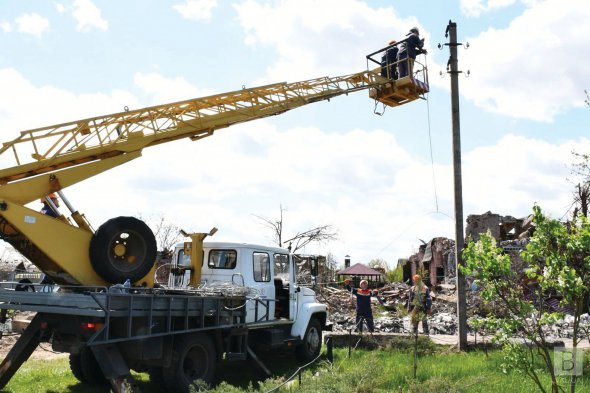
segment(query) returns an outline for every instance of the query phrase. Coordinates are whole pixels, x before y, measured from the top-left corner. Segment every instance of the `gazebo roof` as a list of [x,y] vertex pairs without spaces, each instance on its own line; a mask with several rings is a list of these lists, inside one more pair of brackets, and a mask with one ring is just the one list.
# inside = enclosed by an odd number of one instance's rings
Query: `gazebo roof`
[[382,275],[382,273],[373,269],[372,269],[365,265],[361,263],[357,263],[347,268],[342,270],[337,273],[340,275],[366,275],[364,276],[373,275],[378,276]]

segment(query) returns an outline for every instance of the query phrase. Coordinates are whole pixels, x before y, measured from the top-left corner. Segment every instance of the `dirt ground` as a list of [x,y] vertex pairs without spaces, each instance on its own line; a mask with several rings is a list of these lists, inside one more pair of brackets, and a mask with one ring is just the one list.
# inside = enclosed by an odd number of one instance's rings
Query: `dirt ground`
[[[67,357],[68,353],[57,353],[53,351],[50,343],[41,343],[32,354],[30,358],[33,359],[50,360],[63,357]],[[19,338],[20,338],[20,334],[14,333],[2,333],[0,340],[0,359],[3,360]],[[35,313],[29,312],[20,312],[12,316],[16,319],[20,319],[24,320],[28,319],[32,319]]]
[[[53,352],[49,343],[41,343],[33,353],[30,358],[32,359],[51,360],[59,358],[67,357],[69,355],[66,353],[59,353]],[[20,336],[19,334],[13,334],[9,333],[7,334],[3,334],[0,340],[0,359],[4,359],[10,350],[14,345]]]

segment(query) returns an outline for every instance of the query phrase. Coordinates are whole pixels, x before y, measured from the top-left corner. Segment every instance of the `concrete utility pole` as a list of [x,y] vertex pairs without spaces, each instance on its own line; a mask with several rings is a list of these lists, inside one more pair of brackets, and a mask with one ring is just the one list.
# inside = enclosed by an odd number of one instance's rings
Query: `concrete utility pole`
[[451,94],[453,157],[454,175],[455,215],[455,240],[456,268],[457,280],[456,284],[457,290],[457,305],[459,350],[465,350],[467,347],[467,318],[466,313],[467,309],[465,287],[465,275],[460,271],[459,267],[464,265],[462,254],[464,243],[462,186],[461,155],[460,132],[459,93],[458,77],[460,72],[458,68],[457,46],[462,45],[461,43],[457,43],[457,34],[456,30],[457,26],[455,22],[449,21],[446,31],[445,37],[449,38],[449,43],[445,44],[449,46],[450,52],[450,57],[447,66],[447,71],[450,75],[451,79]]

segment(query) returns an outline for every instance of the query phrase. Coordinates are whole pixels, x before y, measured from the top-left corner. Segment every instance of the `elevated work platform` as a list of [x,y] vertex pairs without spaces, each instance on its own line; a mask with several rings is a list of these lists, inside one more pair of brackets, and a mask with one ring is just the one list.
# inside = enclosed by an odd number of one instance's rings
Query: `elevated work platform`
[[393,107],[405,104],[420,98],[429,91],[429,87],[427,83],[411,76],[406,76],[404,78],[393,80],[381,86],[369,89],[369,96],[374,99],[386,105]]

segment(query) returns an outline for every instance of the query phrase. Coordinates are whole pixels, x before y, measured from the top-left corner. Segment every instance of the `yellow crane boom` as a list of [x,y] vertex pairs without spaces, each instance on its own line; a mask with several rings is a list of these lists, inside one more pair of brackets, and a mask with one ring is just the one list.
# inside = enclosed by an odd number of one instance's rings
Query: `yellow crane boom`
[[[59,284],[104,285],[128,276],[135,282],[152,285],[145,266],[135,271],[142,258],[151,258],[152,250],[145,251],[147,241],[141,238],[144,229],[133,222],[125,221],[130,226],[120,229],[121,223],[107,222],[107,235],[99,228],[96,235],[86,220],[67,203],[76,225],[63,217],[59,220],[39,213],[24,205],[107,170],[139,157],[143,148],[183,138],[198,140],[211,135],[217,130],[231,125],[278,114],[314,102],[357,91],[370,89],[370,96],[391,107],[415,100],[428,91],[427,81],[420,81],[411,76],[395,81],[382,77],[377,69],[336,77],[326,77],[291,83],[279,83],[134,110],[23,131],[16,139],[2,144],[0,151],[0,162],[12,161],[13,165],[0,170],[0,235]],[[112,275],[101,271],[104,262],[120,274]],[[107,249],[101,256],[91,255],[100,247]]]

